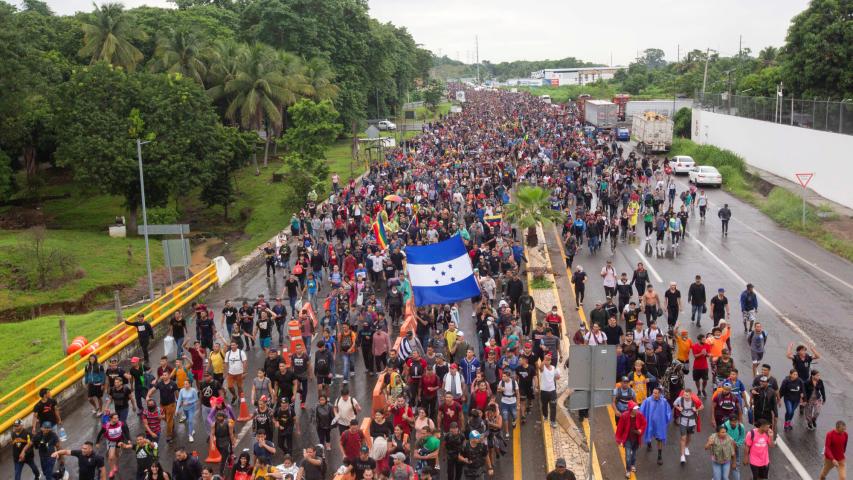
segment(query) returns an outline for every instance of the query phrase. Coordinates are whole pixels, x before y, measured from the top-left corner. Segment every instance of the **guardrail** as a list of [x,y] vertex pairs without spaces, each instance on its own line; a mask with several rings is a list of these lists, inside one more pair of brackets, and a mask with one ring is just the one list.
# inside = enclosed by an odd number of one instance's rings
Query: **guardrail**
[[[8,431],[15,419],[22,419],[31,414],[32,410],[39,399],[38,391],[43,388],[49,388],[54,397],[72,385],[83,377],[83,368],[90,355],[97,355],[100,361],[108,359],[124,349],[136,340],[137,336],[134,328],[121,323],[91,341],[87,346],[97,342],[99,346],[92,352],[81,357],[78,352],[68,355],[14,390],[0,397],[0,420],[0,433]],[[152,326],[157,325],[179,309],[190,302],[217,282],[218,278],[216,266],[212,264],[141,309],[134,313],[133,318],[142,313]]]

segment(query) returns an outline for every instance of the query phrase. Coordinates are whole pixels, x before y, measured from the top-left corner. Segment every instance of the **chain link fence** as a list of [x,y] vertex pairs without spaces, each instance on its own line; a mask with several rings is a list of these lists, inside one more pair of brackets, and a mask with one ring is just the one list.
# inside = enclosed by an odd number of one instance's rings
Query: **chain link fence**
[[842,134],[853,135],[853,99],[842,100],[798,99],[791,97],[758,97],[738,95],[729,95],[725,93],[697,93],[696,98],[696,107],[708,111],[765,121]]

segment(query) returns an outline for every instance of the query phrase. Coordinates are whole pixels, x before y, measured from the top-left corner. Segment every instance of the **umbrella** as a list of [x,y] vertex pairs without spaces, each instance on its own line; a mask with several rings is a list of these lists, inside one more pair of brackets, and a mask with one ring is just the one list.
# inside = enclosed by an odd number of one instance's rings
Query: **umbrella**
[[400,203],[404,200],[401,196],[395,194],[391,194],[384,197],[385,202],[386,201],[390,201]]

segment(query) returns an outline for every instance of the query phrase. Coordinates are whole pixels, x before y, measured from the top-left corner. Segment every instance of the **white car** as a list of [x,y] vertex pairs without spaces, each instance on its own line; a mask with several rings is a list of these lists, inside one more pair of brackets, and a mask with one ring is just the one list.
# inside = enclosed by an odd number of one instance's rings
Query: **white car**
[[716,168],[712,166],[699,166],[694,168],[688,173],[689,177],[689,182],[698,185],[714,185],[718,187],[722,185],[722,176]]
[[390,121],[386,120],[382,120],[377,123],[377,128],[382,131],[389,130],[396,130],[396,124]]
[[695,167],[695,161],[689,156],[679,155],[673,157],[670,162],[672,166],[672,170],[674,174],[689,174],[691,170]]

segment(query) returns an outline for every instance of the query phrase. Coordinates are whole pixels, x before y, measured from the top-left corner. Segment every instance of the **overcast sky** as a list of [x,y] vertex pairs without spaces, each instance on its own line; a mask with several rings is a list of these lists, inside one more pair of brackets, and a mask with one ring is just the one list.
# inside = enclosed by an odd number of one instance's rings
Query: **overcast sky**
[[[675,60],[679,44],[682,56],[691,49],[713,48],[725,55],[737,54],[739,37],[743,34],[743,46],[751,48],[754,54],[767,45],[782,46],[791,17],[806,8],[809,0],[606,0],[602,1],[560,0],[369,0],[372,16],[408,28],[417,42],[434,52],[467,62],[473,61],[475,48],[474,36],[479,36],[479,58],[496,62],[522,59],[533,60],[573,56],[586,61],[609,64],[627,64],[644,48],[662,48],[668,60]],[[91,0],[46,0],[56,13],[64,14],[92,10]],[[121,0],[128,8],[142,5],[171,6],[166,0]]]

